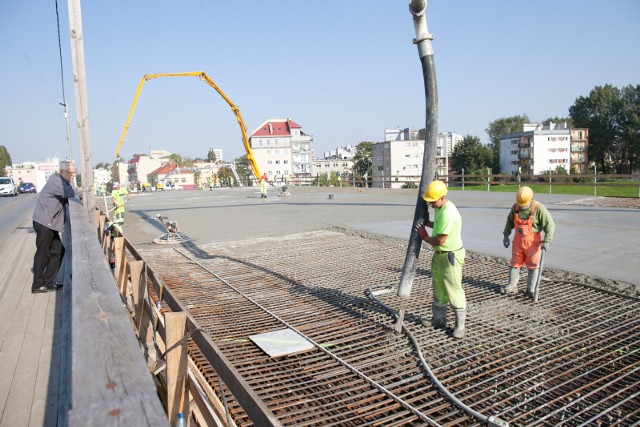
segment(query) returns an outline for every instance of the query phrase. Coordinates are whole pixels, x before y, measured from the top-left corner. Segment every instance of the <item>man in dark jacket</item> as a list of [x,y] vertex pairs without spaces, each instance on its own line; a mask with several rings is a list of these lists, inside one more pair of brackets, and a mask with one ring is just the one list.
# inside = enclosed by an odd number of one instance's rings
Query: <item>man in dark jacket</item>
[[36,232],[36,252],[34,257],[32,293],[40,293],[55,290],[62,286],[55,283],[55,279],[60,267],[65,252],[59,235],[63,231],[67,213],[68,199],[75,196],[76,192],[70,183],[76,173],[75,166],[67,161],[60,162],[59,172],[52,175],[38,195],[33,215],[33,226]]

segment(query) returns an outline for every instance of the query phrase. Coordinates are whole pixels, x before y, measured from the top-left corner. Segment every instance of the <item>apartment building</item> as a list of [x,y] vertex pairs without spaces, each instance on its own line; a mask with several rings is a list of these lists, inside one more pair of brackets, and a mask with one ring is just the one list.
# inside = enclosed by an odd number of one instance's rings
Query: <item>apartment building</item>
[[[567,172],[571,172],[572,158],[576,159],[576,171],[581,172],[585,171],[588,163],[587,151],[588,145],[588,129],[570,129],[566,123],[558,124],[551,122],[546,122],[541,124],[525,124],[522,132],[500,136],[500,164],[501,172],[515,174],[519,167],[523,174],[538,175],[549,171],[554,172],[559,167],[564,168]],[[571,141],[575,137],[575,142]]]
[[254,130],[249,139],[254,158],[261,171],[267,173],[270,179],[276,179],[288,175],[292,178],[308,178],[312,177],[313,137],[302,131],[302,127],[287,117],[286,119],[270,119],[263,122],[259,127]]
[[[418,185],[420,181],[422,172],[425,141],[425,129],[413,130],[407,128],[403,129],[385,129],[384,134],[385,141],[372,145],[372,187],[400,188],[404,185],[412,183]],[[450,166],[450,156],[456,144],[463,139],[462,135],[453,132],[439,133],[436,140],[436,159],[434,159],[438,176],[445,177],[449,174]]]

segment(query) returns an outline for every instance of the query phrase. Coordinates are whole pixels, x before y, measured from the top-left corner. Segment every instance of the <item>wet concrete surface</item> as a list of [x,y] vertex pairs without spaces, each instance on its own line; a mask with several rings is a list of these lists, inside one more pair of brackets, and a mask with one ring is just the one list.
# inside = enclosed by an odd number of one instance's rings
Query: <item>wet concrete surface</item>
[[[156,218],[158,214],[178,222],[179,230],[199,245],[217,242],[285,235],[323,229],[334,226],[350,228],[407,240],[410,233],[412,220],[418,195],[417,190],[308,187],[298,187],[290,189],[291,196],[280,196],[272,186],[267,199],[261,199],[257,187],[204,191],[172,191],[132,194],[128,203],[124,233],[135,245],[147,248],[164,246],[152,242],[166,231]],[[640,285],[640,209],[634,208],[593,206],[583,201],[591,199],[580,195],[558,195],[537,193],[534,198],[546,206],[556,222],[556,234],[545,259],[545,266]],[[513,193],[486,192],[451,190],[448,197],[459,209],[463,219],[463,241],[468,250],[496,257],[510,258],[510,250],[502,246],[502,233],[508,212],[515,198]],[[97,199],[97,206],[103,206],[103,199]]]

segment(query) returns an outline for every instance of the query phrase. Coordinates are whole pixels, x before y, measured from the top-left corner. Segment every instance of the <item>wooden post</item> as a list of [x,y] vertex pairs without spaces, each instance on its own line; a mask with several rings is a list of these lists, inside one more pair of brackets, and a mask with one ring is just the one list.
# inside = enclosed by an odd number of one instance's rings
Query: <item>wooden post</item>
[[125,241],[124,237],[117,237],[113,239],[114,241],[115,263],[115,268],[114,273],[117,285],[120,292],[122,296],[126,298],[126,276],[127,268],[125,254]]
[[89,216],[90,221],[95,219],[91,214],[95,207],[95,202],[93,190],[93,174],[92,169],[90,137],[86,72],[85,68],[82,21],[80,0],[68,0],[68,8],[71,43],[70,42],[73,73],[74,91],[81,165],[83,194],[83,203]]
[[153,342],[153,330],[149,313],[152,307],[146,307],[147,303],[148,288],[147,286],[145,262],[141,260],[139,261],[130,261],[129,266],[131,276],[133,295],[133,300],[135,309],[134,313],[135,321],[138,331],[138,336],[143,343]]
[[[186,344],[184,340],[182,344],[169,351],[166,355],[167,397],[167,410],[170,424],[175,425],[179,411],[183,413],[186,419],[188,419],[188,400],[186,396],[187,364],[188,360]],[[168,348],[183,339],[186,331],[186,314],[182,312],[176,312],[172,313],[165,313],[165,318],[166,336],[165,341]]]

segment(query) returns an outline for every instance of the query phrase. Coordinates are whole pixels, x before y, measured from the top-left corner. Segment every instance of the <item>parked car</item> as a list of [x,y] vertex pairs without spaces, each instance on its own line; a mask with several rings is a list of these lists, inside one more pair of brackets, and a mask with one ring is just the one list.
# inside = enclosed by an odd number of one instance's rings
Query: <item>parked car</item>
[[19,193],[36,193],[36,189],[33,183],[28,182],[24,182],[19,185],[18,189]]
[[0,177],[0,196],[17,196],[18,192],[16,185],[11,177]]

